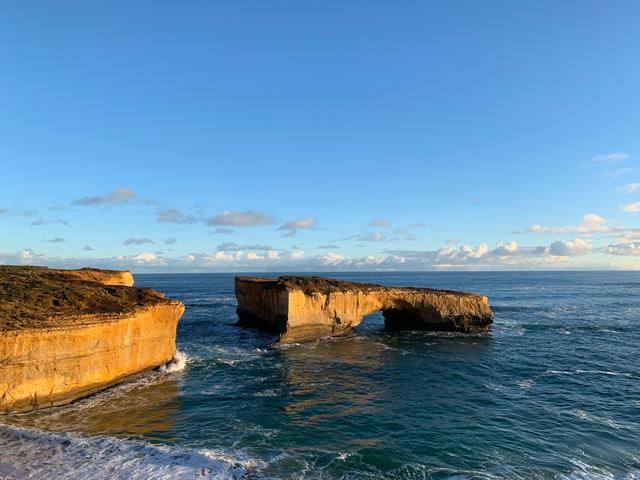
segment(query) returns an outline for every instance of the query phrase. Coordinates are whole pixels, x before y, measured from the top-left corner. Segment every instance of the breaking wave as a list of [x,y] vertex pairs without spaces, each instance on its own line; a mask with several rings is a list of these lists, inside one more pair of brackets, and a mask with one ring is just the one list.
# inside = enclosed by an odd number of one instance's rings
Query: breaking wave
[[237,479],[257,470],[261,463],[250,458],[237,457],[209,449],[191,450],[174,446],[158,445],[140,441],[124,440],[111,437],[87,437],[65,433],[51,433],[3,425],[0,428],[0,448],[3,453],[0,457],[0,478],[23,479],[49,478],[64,479],[89,478],[96,479],[189,479],[198,478]]
[[173,373],[178,372],[184,370],[189,360],[189,356],[186,354],[177,350],[176,351],[171,361],[162,366],[158,368],[158,371],[162,373]]

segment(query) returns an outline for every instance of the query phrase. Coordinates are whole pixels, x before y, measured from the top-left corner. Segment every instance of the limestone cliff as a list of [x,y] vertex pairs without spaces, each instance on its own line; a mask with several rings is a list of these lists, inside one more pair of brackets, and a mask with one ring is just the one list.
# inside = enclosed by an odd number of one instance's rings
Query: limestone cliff
[[69,275],[73,275],[83,280],[94,281],[107,285],[133,286],[134,282],[133,275],[128,271],[108,270],[104,270],[89,268],[83,268],[76,270],[65,270],[64,272]]
[[130,287],[134,280],[129,272],[101,271],[92,269],[72,270],[56,270],[39,267],[18,267],[0,266],[0,412],[21,411],[66,403],[119,382],[131,375],[170,362],[175,351],[176,325],[185,308],[181,303],[152,290]]
[[374,284],[363,284],[316,277],[280,277],[276,279],[245,277],[236,277],[235,288],[238,305],[239,325],[256,327],[278,333],[280,343],[307,341],[323,337],[349,334],[362,321],[363,317],[377,311],[383,311],[386,326],[393,329],[436,330],[468,332],[488,330],[494,318],[486,296],[471,293],[415,288],[388,287]]

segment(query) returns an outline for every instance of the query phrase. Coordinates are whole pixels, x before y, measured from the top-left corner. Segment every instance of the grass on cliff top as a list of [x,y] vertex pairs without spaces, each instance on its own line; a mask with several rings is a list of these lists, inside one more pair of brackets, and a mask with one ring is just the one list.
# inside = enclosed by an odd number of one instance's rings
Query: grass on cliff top
[[317,292],[325,294],[336,292],[376,292],[388,290],[402,290],[416,292],[453,294],[461,296],[476,295],[475,293],[467,292],[416,287],[391,286],[371,283],[364,283],[349,281],[317,276],[290,275],[274,278],[250,277],[241,276],[235,278],[259,284],[264,288],[289,288],[301,290],[307,295],[312,294]]
[[0,266],[0,331],[36,328],[45,328],[69,323],[73,324],[82,321],[69,317],[86,314],[105,314],[130,312],[137,306],[152,304],[165,299],[162,294],[149,289],[120,286],[107,286],[97,282],[83,280],[62,270],[55,270],[42,267]]

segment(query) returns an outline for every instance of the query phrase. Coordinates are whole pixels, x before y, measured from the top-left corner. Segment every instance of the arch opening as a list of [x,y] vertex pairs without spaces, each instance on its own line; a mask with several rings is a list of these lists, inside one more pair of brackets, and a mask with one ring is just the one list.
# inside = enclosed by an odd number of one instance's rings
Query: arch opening
[[364,315],[358,324],[354,329],[354,331],[360,334],[364,334],[377,332],[385,330],[385,322],[383,314],[382,309],[378,309],[366,315]]
[[397,303],[389,307],[382,310],[385,321],[385,327],[389,330],[393,331],[410,330],[424,330],[428,331],[443,330],[449,330],[451,329],[444,320],[439,312],[433,306],[427,305],[422,305],[420,309],[416,308],[412,305],[403,302]]
[[390,331],[413,330],[425,330],[425,325],[424,320],[418,315],[416,313],[406,309],[400,308],[390,308],[382,310],[382,314],[384,319],[385,328]]
[[441,317],[435,309],[425,309],[419,310],[407,304],[394,304],[394,305],[381,308],[364,316],[354,329],[360,333],[383,330],[392,331],[433,330],[447,330]]

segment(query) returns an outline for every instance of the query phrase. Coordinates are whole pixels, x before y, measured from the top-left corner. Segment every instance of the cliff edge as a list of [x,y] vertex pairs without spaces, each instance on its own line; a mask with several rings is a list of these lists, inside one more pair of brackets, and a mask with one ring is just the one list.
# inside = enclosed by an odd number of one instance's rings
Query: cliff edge
[[153,290],[132,287],[133,278],[130,272],[89,269],[73,270],[59,270],[42,267],[0,266],[0,414],[12,411],[26,411],[42,407],[64,404],[117,383],[129,376],[161,365],[170,361],[175,353],[176,324],[185,310],[182,303]]
[[486,296],[472,293],[416,288],[389,287],[380,285],[350,282],[318,277],[284,276],[277,278],[235,277],[235,290],[238,303],[238,325],[258,328],[278,334],[280,344],[313,340],[322,337],[347,335],[352,332],[365,316],[377,311],[382,311],[387,329],[436,330],[466,332],[488,331],[493,320],[493,315]]

